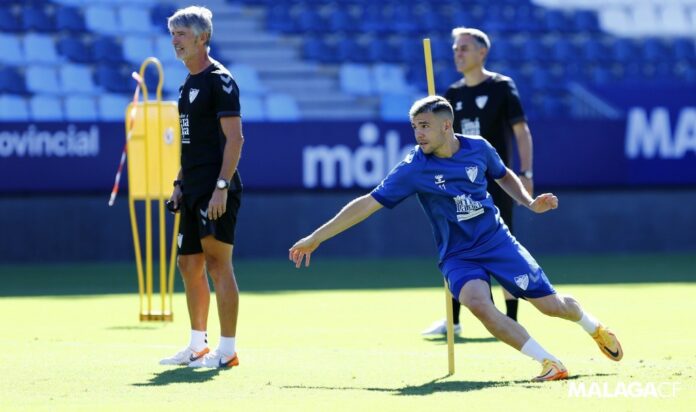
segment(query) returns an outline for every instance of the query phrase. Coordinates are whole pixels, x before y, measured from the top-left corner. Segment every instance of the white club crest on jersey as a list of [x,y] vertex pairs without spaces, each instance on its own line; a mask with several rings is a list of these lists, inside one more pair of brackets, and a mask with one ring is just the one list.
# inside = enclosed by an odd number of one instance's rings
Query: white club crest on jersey
[[470,181],[473,183],[476,179],[478,172],[478,167],[476,166],[469,166],[465,168],[467,175]]
[[487,102],[488,98],[488,96],[478,96],[475,98],[475,102],[477,106],[479,109],[483,109],[485,106]]
[[191,104],[195,99],[197,96],[199,92],[199,89],[191,88],[189,91],[189,100]]
[[446,190],[445,182],[446,182],[443,175],[441,174],[439,174],[434,176],[434,182],[440,189],[445,190]]
[[529,284],[529,278],[527,274],[526,274],[514,277],[515,282],[521,289],[526,290]]
[[461,101],[457,101],[455,106],[454,110],[459,111],[461,111],[463,108],[462,103]]

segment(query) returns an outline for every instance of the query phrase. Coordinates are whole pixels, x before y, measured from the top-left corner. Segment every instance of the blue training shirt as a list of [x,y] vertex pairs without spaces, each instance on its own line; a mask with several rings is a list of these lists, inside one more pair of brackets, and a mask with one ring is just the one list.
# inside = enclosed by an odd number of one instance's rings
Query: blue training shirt
[[486,174],[494,179],[502,178],[506,172],[505,166],[495,149],[483,137],[454,134],[460,143],[460,148],[451,158],[440,158],[433,155],[425,155],[417,145],[384,179],[370,194],[384,207],[392,208],[412,194],[417,194],[420,203],[432,226],[441,261],[453,255],[476,255],[482,251],[488,250],[511,236],[507,227],[500,218],[499,212],[487,190]]

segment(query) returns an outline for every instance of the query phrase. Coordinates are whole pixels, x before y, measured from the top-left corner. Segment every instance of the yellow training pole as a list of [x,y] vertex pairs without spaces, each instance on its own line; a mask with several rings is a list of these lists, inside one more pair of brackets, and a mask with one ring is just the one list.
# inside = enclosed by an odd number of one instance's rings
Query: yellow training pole
[[[446,308],[447,328],[448,363],[448,371],[449,375],[453,375],[455,373],[454,350],[454,340],[452,299],[446,280],[444,283]],[[424,57],[426,69],[427,84],[428,90],[428,95],[436,95],[435,89],[431,52],[430,38],[423,39]]]

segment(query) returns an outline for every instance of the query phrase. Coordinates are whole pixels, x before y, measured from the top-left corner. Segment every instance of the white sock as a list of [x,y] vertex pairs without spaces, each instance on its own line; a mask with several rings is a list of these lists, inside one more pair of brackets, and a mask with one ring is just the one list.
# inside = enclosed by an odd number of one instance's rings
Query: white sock
[[203,331],[191,330],[191,334],[189,347],[193,349],[193,350],[197,352],[202,350],[207,347],[207,332]]
[[541,363],[543,363],[543,360],[548,359],[554,361],[560,361],[548,352],[537,342],[531,337],[530,337],[520,350],[522,353],[528,356]]
[[236,349],[236,337],[221,337],[218,347],[218,352],[226,356],[231,356],[235,353]]
[[590,334],[594,333],[599,325],[598,320],[588,313],[583,311],[583,315],[581,319],[577,322],[586,332]]

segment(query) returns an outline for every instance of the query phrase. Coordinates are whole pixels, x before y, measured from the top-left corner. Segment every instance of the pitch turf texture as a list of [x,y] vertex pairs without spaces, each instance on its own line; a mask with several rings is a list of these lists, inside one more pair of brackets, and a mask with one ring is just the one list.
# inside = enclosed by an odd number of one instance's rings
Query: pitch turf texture
[[[140,323],[137,319],[138,298],[133,264],[85,265],[1,266],[0,313],[0,411],[24,410],[271,411],[283,410],[364,411],[500,410],[505,411],[642,411],[693,410],[696,403],[696,282],[696,258],[692,255],[544,258],[540,261],[560,291],[572,294],[618,333],[626,353],[622,362],[615,364],[602,356],[592,340],[576,324],[540,316],[528,303],[520,304],[520,321],[538,341],[563,360],[571,373],[568,382],[530,383],[529,379],[540,371],[539,365],[492,338],[469,313],[462,313],[464,332],[456,341],[456,374],[448,377],[445,338],[423,339],[418,331],[444,314],[443,290],[434,263],[428,260],[396,261],[371,260],[347,261],[323,260],[318,255],[311,268],[298,271],[285,262],[237,262],[238,281],[242,290],[238,338],[241,366],[230,370],[195,370],[157,365],[158,359],[178,351],[189,339],[184,295],[177,293],[174,299],[175,320],[172,324]],[[217,316],[213,310],[209,322],[213,347],[218,341]],[[498,307],[504,306],[499,288],[493,291]],[[575,391],[584,385],[586,397]]]

